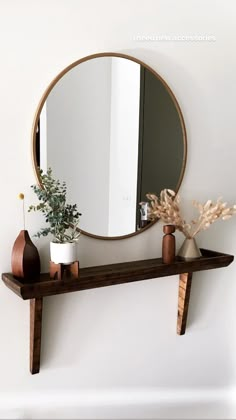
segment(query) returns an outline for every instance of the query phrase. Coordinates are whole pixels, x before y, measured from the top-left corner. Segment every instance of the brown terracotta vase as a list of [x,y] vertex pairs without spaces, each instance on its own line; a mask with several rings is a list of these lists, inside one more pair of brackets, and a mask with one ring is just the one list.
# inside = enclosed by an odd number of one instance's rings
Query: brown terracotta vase
[[31,240],[27,230],[21,230],[18,236],[15,241],[12,252],[12,260],[11,258],[12,265],[12,271],[13,275],[19,278],[27,280],[29,282],[34,282],[37,277],[39,276],[40,272],[40,260],[38,251],[36,247]]

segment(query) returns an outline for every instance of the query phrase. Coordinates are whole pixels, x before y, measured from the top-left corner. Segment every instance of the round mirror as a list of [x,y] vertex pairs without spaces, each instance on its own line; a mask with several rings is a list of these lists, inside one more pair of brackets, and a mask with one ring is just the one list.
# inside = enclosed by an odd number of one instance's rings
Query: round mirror
[[79,210],[82,214],[80,221],[81,230],[84,234],[105,239],[127,237],[141,232],[152,224],[146,220],[147,201],[146,195],[149,191],[158,195],[162,189],[167,188],[177,191],[182,180],[186,159],[186,133],[182,113],[175,97],[163,79],[148,66],[136,59],[125,55],[113,53],[105,53],[87,57],[74,63],[58,75],[48,88],[40,102],[33,125],[33,160],[37,178],[40,184],[39,168],[45,172],[50,166],[55,177],[66,182],[68,189],[68,202],[72,204],[77,203]]

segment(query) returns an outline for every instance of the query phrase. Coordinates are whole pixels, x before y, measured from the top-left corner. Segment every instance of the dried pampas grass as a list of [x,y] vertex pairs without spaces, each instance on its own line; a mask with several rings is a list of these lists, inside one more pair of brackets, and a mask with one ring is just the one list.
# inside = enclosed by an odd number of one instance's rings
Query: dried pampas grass
[[189,239],[194,237],[199,232],[202,230],[206,230],[211,224],[220,219],[227,220],[236,214],[236,204],[231,207],[227,207],[227,203],[220,198],[215,202],[208,200],[204,205],[194,200],[193,205],[199,210],[199,217],[188,223],[182,218],[180,210],[180,197],[173,190],[165,189],[161,191],[159,199],[155,194],[147,194],[148,201],[150,200],[148,212],[149,219],[152,220],[160,219],[165,223],[172,224]]

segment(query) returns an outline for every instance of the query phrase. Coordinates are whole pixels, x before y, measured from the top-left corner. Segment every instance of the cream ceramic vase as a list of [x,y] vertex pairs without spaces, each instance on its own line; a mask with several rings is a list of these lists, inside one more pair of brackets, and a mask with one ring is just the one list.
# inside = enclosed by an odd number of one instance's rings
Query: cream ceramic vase
[[60,243],[50,242],[50,253],[51,261],[57,264],[70,264],[78,260],[77,255],[77,246],[78,246],[77,242],[69,243]]
[[189,238],[191,239],[186,238],[183,243],[178,253],[178,256],[185,260],[189,260],[189,261],[193,260],[202,256],[202,255],[199,249],[195,240],[195,238]]

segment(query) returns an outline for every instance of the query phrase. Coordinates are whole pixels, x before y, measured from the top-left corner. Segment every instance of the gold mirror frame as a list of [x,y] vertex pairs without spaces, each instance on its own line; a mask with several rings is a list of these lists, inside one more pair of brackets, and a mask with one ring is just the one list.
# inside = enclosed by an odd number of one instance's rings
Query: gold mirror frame
[[[56,76],[49,85],[43,95],[40,101],[35,114],[33,122],[32,133],[32,159],[34,171],[38,184],[38,185],[42,187],[40,176],[39,169],[37,165],[36,152],[36,134],[38,122],[41,112],[46,100],[53,88],[60,79],[68,72],[73,68],[82,63],[89,60],[100,57],[116,57],[128,59],[144,67],[148,70],[158,79],[162,82],[174,103],[180,120],[182,130],[184,147],[184,151],[183,162],[181,171],[178,183],[176,189],[177,193],[179,189],[184,175],[186,165],[187,153],[187,138],[186,129],[184,121],[183,115],[178,102],[174,94],[171,89],[165,81],[159,74],[146,64],[140,60],[131,56],[120,53],[106,52],[104,53],[99,53],[90,55],[76,61],[69,65]],[[150,223],[143,228],[132,233],[126,235],[111,237],[102,236],[93,234],[79,229],[81,233],[85,235],[96,239],[111,240],[118,240],[128,238],[136,235],[141,233],[145,231],[155,224],[159,220],[157,220]]]

